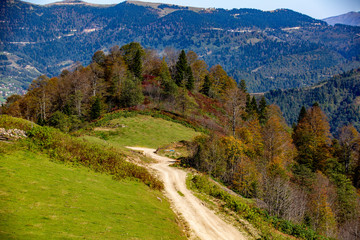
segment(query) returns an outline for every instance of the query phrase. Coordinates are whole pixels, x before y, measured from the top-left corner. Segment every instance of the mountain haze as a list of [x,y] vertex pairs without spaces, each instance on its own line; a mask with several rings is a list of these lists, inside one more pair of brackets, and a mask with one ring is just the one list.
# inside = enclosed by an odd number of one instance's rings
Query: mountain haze
[[0,4],[0,44],[1,48],[0,59],[0,84],[14,83],[18,87],[26,88],[33,79],[40,74],[56,76],[64,69],[73,66],[77,61],[86,66],[96,50],[108,51],[114,45],[121,45],[134,41],[141,43],[144,47],[156,49],[161,52],[167,47],[194,51],[211,66],[220,63],[236,80],[245,79],[251,92],[261,92],[279,88],[290,88],[309,85],[328,78],[335,74],[355,68],[360,66],[360,46],[360,27],[340,26],[329,26],[324,22],[287,9],[280,9],[272,11],[264,11],[253,9],[234,9],[230,10],[197,8],[167,4],[149,3],[130,1],[114,5],[95,5],[76,0],[59,2],[42,6],[17,0],[5,0]]
[[353,26],[360,26],[360,12],[351,12],[344,14],[327,18],[323,19],[326,22],[330,25],[341,24]]

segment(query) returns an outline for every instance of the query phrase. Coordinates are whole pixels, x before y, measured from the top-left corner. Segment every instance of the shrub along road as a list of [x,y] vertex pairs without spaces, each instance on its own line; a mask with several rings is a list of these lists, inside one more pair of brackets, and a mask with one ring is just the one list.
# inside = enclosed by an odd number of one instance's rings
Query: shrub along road
[[150,165],[153,169],[157,170],[161,178],[164,182],[166,194],[172,203],[174,207],[183,217],[188,223],[190,227],[199,238],[208,240],[213,239],[215,240],[224,239],[228,240],[233,239],[241,240],[246,238],[243,234],[230,224],[226,223],[200,202],[186,187],[186,171],[168,166],[175,161],[169,158],[160,156],[154,153],[155,149],[129,147],[133,150],[141,151],[146,155],[158,161],[157,163]]

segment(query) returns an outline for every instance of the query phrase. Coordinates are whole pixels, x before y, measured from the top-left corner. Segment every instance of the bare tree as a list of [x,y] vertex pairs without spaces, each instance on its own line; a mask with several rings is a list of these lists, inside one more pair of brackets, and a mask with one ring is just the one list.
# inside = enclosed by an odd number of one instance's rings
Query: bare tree
[[276,216],[299,223],[302,221],[306,213],[307,197],[306,193],[292,185],[288,180],[280,177],[279,176],[273,177],[264,174],[263,179],[263,189],[262,204],[264,208],[268,211],[270,215]]
[[163,55],[165,58],[170,71],[172,77],[174,78],[176,71],[176,63],[178,59],[179,53],[181,53],[173,48],[171,48],[168,47],[164,49],[163,54]]
[[246,102],[246,94],[238,88],[237,87],[229,90],[227,96],[225,106],[229,116],[231,123],[231,127],[233,136],[235,136],[235,132],[237,124],[237,121],[240,116],[240,113]]

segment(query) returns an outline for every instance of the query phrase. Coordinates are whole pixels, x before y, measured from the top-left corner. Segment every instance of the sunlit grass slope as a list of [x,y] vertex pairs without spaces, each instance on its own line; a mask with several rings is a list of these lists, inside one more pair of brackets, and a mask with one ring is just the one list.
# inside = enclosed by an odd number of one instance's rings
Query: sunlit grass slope
[[[157,148],[163,145],[184,140],[190,140],[201,133],[178,123],[173,122],[162,119],[144,115],[136,115],[138,116],[122,117],[111,120],[102,127],[95,128],[92,137],[85,137],[89,140],[96,141],[96,139],[92,139],[94,136],[102,139],[115,146],[121,147],[128,146],[139,146],[144,147]],[[113,126],[110,128],[105,126]]]
[[[13,150],[9,151],[0,151],[0,239],[185,239],[176,221],[175,215],[171,210],[168,202],[164,200],[160,192],[151,189],[141,182],[129,181],[114,181],[109,175],[97,173],[83,167],[71,167],[63,164],[49,161],[49,157],[24,150]],[[5,143],[0,143],[0,148],[10,148]]]

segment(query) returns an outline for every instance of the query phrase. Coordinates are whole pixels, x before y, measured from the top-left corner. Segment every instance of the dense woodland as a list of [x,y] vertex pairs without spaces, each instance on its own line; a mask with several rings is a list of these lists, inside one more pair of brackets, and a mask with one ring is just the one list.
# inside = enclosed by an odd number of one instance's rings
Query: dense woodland
[[[324,22],[290,10],[263,11],[254,9],[235,9],[231,10],[219,9],[198,9],[194,10],[173,6],[159,5],[155,7],[146,7],[126,2],[117,5],[103,6],[61,4],[42,6],[15,0],[8,0],[0,2],[0,45],[5,54],[0,56],[0,83],[15,82],[17,86],[27,88],[32,79],[42,73],[51,77],[59,75],[63,68],[67,68],[78,61],[85,65],[89,65],[92,54],[98,50],[104,50],[116,45],[121,46],[132,41],[136,41],[149,48],[164,52],[166,48],[182,49],[194,51],[211,66],[219,64],[236,80],[247,79],[249,92],[263,92],[273,89],[283,89],[306,86],[327,79],[333,75],[359,67],[360,42],[357,36],[360,32],[360,28],[341,25],[329,26]],[[165,15],[159,14],[162,10],[166,11]]]
[[327,116],[333,134],[337,135],[342,126],[352,124],[360,132],[360,98],[360,69],[355,69],[338,75],[337,75],[326,81],[310,87],[286,90],[273,90],[265,94],[266,100],[279,106],[285,118],[290,125],[297,122],[297,116],[302,106],[309,107],[316,101]]
[[[247,93],[247,89],[244,79],[238,85],[224,70],[220,65],[210,67],[193,52],[166,52],[160,57],[156,51],[145,49],[138,43],[134,42],[120,47],[116,46],[111,48],[108,55],[98,50],[93,56],[90,64],[86,67],[79,65],[72,71],[65,70],[57,77],[49,78],[43,75],[34,80],[25,96],[13,95],[1,109],[2,113],[35,121],[40,124],[56,127],[67,132],[86,126],[88,122],[101,118],[102,114],[123,109],[130,111],[159,111],[183,119],[188,123],[202,128],[205,134],[188,144],[192,154],[181,161],[184,166],[191,166],[222,182],[244,197],[256,199],[258,206],[265,210],[268,215],[287,220],[291,226],[302,226],[307,229],[312,229],[319,234],[330,238],[349,239],[359,238],[360,218],[359,190],[360,186],[360,134],[353,125],[340,126],[338,137],[334,138],[330,133],[330,126],[326,116],[318,104],[314,104],[306,109],[302,108],[293,127],[288,126],[278,106],[266,104],[265,97],[258,101]],[[312,239],[322,239],[318,235]],[[296,236],[305,236],[298,232]]]

